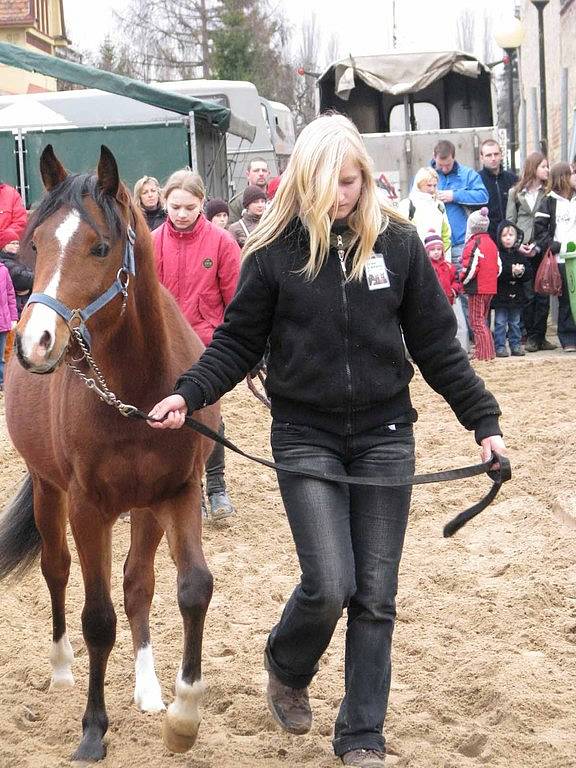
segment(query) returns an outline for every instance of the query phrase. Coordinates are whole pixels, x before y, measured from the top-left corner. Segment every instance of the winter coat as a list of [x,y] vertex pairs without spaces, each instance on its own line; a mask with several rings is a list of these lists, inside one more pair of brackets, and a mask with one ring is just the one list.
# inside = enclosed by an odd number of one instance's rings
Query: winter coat
[[[523,308],[531,292],[526,292],[532,277],[531,259],[520,252],[519,248],[523,241],[524,233],[512,222],[505,220],[500,223],[497,233],[497,240],[502,267],[497,283],[497,292],[492,301],[492,308],[496,309],[503,308]],[[501,242],[501,235],[504,228],[511,225],[515,227],[518,236],[514,245],[511,249],[505,249]],[[513,275],[512,264],[521,264],[524,268],[524,273],[517,277]]]
[[518,180],[516,175],[500,167],[496,174],[485,168],[480,171],[479,174],[489,195],[488,206],[490,223],[488,231],[494,242],[497,242],[497,233],[499,224],[506,218],[507,210],[507,205],[510,189],[516,184]]
[[302,273],[309,256],[309,234],[297,217],[271,244],[244,259],[238,289],[211,344],[198,363],[179,379],[175,389],[185,398],[191,411],[215,401],[239,382],[261,360],[268,338],[270,342],[266,387],[271,400],[272,417],[294,429],[316,427],[339,435],[354,434],[401,420],[415,421],[408,386],[415,372],[405,353],[404,342],[428,384],[443,396],[466,428],[476,430],[476,439],[500,432],[497,425],[498,405],[474,373],[456,337],[456,319],[440,287],[415,227],[391,221],[375,241],[373,251],[383,257],[385,279],[379,288],[371,291],[366,272],[360,280],[346,278],[350,273],[352,253],[342,266],[336,246],[332,246],[315,279],[309,279]]
[[542,187],[538,192],[535,203],[532,209],[526,198],[526,190],[522,190],[517,193],[515,189],[511,189],[508,195],[508,200],[506,212],[506,219],[519,227],[524,233],[524,243],[528,244],[533,242],[533,235],[535,215],[545,195],[544,189]]
[[18,320],[18,316],[15,292],[8,270],[4,265],[0,265],[0,332],[5,332],[11,329],[12,322]]
[[455,266],[445,260],[445,258],[439,259],[430,259],[430,261],[442,288],[451,305],[453,304],[456,298],[462,290],[462,286]]
[[19,261],[17,256],[4,251],[0,251],[0,261],[8,270],[15,290],[19,292],[28,291],[32,289],[34,278],[34,272],[25,265]]
[[27,224],[27,213],[20,196],[16,189],[7,184],[0,183],[0,249],[4,247],[7,243],[20,240]]
[[462,271],[461,276],[464,292],[468,294],[478,294],[491,295],[496,294],[498,276],[501,271],[501,264],[497,246],[487,232],[471,235],[466,243],[462,255]]
[[240,249],[230,234],[223,229],[215,226],[201,213],[191,231],[178,232],[169,220],[152,232],[155,253],[157,273],[160,281],[174,297],[187,320],[205,344],[209,343],[215,329],[222,321],[225,309],[234,294],[238,279],[240,262]]
[[244,211],[240,220],[232,224],[227,229],[237,242],[241,248],[244,246],[248,236],[256,227],[259,223],[262,217],[261,215],[257,216],[247,211]]
[[401,201],[398,208],[400,213],[410,220],[416,227],[422,243],[431,230],[440,234],[443,242],[445,254],[449,256],[451,245],[451,230],[444,204],[429,194],[420,190],[417,186],[413,185],[409,197]]
[[167,211],[159,204],[156,208],[152,209],[141,208],[146,220],[149,230],[153,231],[165,222],[167,217]]
[[467,217],[469,213],[467,206],[477,207],[487,204],[489,199],[488,193],[480,176],[474,169],[455,162],[453,167],[449,174],[443,174],[437,167],[434,161],[430,164],[437,172],[439,177],[438,190],[451,190],[454,195],[454,201],[445,205],[452,232],[452,245],[460,245],[464,243],[465,239]]
[[551,192],[544,197],[540,206],[535,215],[534,226],[534,240],[539,252],[533,268],[537,268],[548,248],[551,248],[556,257],[558,263],[564,263],[564,258],[558,254],[566,253],[568,242],[576,242],[576,192],[569,201],[555,192]]

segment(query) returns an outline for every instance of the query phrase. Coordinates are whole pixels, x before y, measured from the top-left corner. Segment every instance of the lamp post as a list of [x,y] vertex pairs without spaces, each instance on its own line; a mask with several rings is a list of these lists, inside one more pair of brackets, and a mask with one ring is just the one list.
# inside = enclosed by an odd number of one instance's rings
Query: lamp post
[[514,174],[516,171],[516,135],[515,116],[514,93],[514,59],[516,51],[521,44],[524,34],[524,30],[522,24],[518,18],[514,17],[506,23],[502,24],[496,33],[495,38],[498,45],[505,50],[508,58],[506,65],[508,69],[508,90],[509,112],[509,125],[510,169]]
[[545,53],[544,24],[544,10],[550,0],[530,0],[532,4],[536,7],[538,14],[539,57],[540,83],[540,102],[541,148],[544,155],[548,154],[548,136],[546,82]]

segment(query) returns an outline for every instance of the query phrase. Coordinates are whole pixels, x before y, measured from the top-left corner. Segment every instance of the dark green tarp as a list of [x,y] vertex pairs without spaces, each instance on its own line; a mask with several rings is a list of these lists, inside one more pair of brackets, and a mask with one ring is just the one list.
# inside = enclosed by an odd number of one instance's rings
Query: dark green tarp
[[29,71],[35,72],[91,88],[95,88],[137,100],[145,103],[181,114],[186,115],[193,112],[225,132],[230,128],[231,113],[229,109],[214,102],[200,100],[193,97],[181,95],[158,89],[136,80],[65,60],[54,56],[33,52],[8,43],[0,43],[0,63]]

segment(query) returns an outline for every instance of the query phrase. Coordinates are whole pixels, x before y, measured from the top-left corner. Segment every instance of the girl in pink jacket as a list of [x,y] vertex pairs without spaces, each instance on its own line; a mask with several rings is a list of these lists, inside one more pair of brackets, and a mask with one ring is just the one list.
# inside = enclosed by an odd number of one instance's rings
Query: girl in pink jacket
[[2,264],[0,264],[0,391],[3,391],[4,373],[4,354],[7,336],[9,331],[15,328],[18,318],[15,291],[7,268]]
[[[230,233],[208,221],[202,212],[205,198],[205,188],[201,177],[189,170],[182,170],[170,175],[163,192],[169,219],[152,233],[156,259],[157,273],[161,283],[172,293],[185,317],[205,345],[209,344],[215,329],[222,323],[225,309],[234,294],[238,280],[240,264],[240,248]],[[206,465],[206,482],[211,518],[216,520],[228,517],[235,511],[226,491],[224,476],[224,447],[216,443],[214,450]],[[223,421],[219,432],[224,435]]]

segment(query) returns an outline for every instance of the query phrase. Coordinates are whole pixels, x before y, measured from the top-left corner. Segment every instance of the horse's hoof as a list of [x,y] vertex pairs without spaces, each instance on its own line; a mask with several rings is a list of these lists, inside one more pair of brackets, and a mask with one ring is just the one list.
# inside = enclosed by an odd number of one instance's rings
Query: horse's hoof
[[183,753],[188,751],[195,743],[197,737],[199,726],[199,722],[192,733],[185,734],[179,733],[171,727],[168,716],[163,721],[162,737],[165,745],[168,750],[174,753]]
[[69,689],[74,687],[75,681],[72,673],[71,672],[67,674],[52,675],[50,684],[49,689],[50,691],[64,689]]
[[106,747],[102,740],[88,739],[83,739],[75,753],[71,757],[71,761],[93,762],[97,762],[104,759],[106,756]]
[[167,708],[166,707],[163,701],[160,689],[156,690],[147,690],[141,689],[135,690],[134,697],[134,702],[140,711],[144,712],[155,713],[163,711]]

